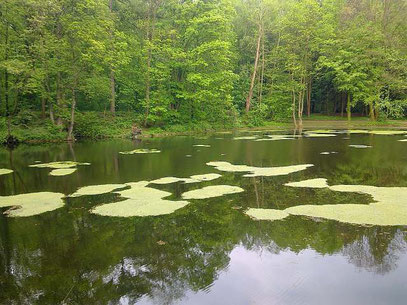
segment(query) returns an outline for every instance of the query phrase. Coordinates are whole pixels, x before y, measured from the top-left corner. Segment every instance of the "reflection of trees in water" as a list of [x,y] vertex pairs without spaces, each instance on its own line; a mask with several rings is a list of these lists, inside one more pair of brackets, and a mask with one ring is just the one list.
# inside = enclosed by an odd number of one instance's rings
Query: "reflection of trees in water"
[[[277,185],[271,183],[272,178],[247,179],[246,194],[239,196],[195,202],[171,215],[164,217],[152,217],[132,219],[117,219],[91,215],[86,211],[95,203],[112,199],[103,197],[70,200],[66,207],[55,212],[21,220],[0,217],[1,230],[0,251],[0,303],[28,303],[57,304],[65,300],[66,304],[116,303],[125,302],[132,304],[144,297],[157,304],[170,304],[184,297],[187,292],[207,289],[228,266],[231,252],[236,245],[241,245],[250,250],[277,253],[289,250],[297,253],[309,247],[320,253],[331,255],[337,253],[348,257],[350,263],[376,273],[383,274],[396,268],[398,258],[406,249],[405,233],[399,229],[386,227],[358,227],[331,221],[316,221],[301,217],[290,217],[283,221],[270,222],[253,221],[244,215],[241,209],[232,209],[252,199],[251,204],[261,206],[276,196]],[[294,195],[303,194],[289,189],[282,197],[291,200]],[[328,198],[331,194],[323,192],[311,192],[318,198]],[[234,175],[226,175],[226,184],[236,184]],[[339,200],[345,200],[350,197],[334,197]],[[304,195],[310,192],[304,189]]]
[[348,257],[348,261],[358,267],[378,274],[385,274],[397,268],[397,262],[399,259],[400,255],[405,253],[407,249],[407,243],[405,240],[405,234],[399,230],[397,230],[392,238],[386,238],[386,232],[384,232],[380,229],[376,229],[373,236],[364,236],[345,246],[341,252],[344,255]]

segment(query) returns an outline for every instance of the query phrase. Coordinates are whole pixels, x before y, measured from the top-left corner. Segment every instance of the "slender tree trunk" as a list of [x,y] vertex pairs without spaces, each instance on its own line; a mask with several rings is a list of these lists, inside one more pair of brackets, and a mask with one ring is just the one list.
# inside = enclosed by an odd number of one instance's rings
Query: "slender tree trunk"
[[369,102],[369,115],[371,120],[374,121],[375,119],[375,115],[374,111],[373,102]]
[[49,111],[50,119],[53,124],[55,124],[54,113],[53,106],[51,101],[49,101]]
[[73,132],[75,117],[76,98],[76,86],[73,86],[72,89],[72,97],[71,114],[70,123],[68,129],[68,133],[67,140],[70,141],[74,141]]
[[57,74],[56,83],[56,102],[57,110],[56,125],[61,126],[63,125],[62,119],[58,112],[60,112],[63,104],[62,97],[61,73],[58,70]]
[[261,22],[259,22],[259,30],[257,42],[256,53],[254,67],[253,73],[252,74],[250,86],[248,95],[246,99],[246,103],[245,107],[246,113],[248,113],[250,109],[252,96],[253,96],[253,91],[256,75],[260,53],[260,45],[262,33],[262,29]]
[[259,103],[260,105],[262,102],[262,93],[264,78],[265,61],[265,57],[264,36],[264,31],[262,31],[262,63],[261,68],[260,85]]
[[[110,86],[111,92],[110,105],[110,111],[114,116],[115,112],[116,97],[115,84],[115,77],[114,68],[112,64],[110,66]],[[113,0],[109,0],[109,8],[111,15],[113,12]],[[113,34],[111,29],[110,34],[110,38],[111,42],[114,42],[113,41]],[[112,46],[113,48],[113,43]]]
[[42,119],[45,119],[46,117],[45,111],[46,105],[46,100],[42,95],[41,98],[41,115]]
[[115,77],[113,68],[111,66],[110,75],[110,86],[111,92],[110,107],[110,111],[114,116],[115,112],[116,97],[115,84]]
[[311,99],[312,83],[312,76],[309,77],[309,78],[307,94],[307,116],[310,117],[311,111]]
[[[153,4],[153,1],[150,0],[149,5],[148,19],[147,26],[147,37],[148,45],[147,64],[146,79],[145,98],[146,106],[144,122],[144,126],[148,125],[147,124],[148,118],[150,110],[150,95],[151,85],[150,72],[152,56],[151,44],[152,44],[154,36],[155,25],[156,9],[156,5]],[[159,5],[157,2],[157,6]]]
[[344,100],[344,94],[345,93],[341,92],[341,117],[345,116],[344,115],[344,103],[345,105]]
[[349,91],[347,94],[347,118],[349,122],[351,119],[351,97]]
[[[5,113],[7,120],[7,127],[8,139],[11,135],[11,122],[9,106],[9,82],[8,78],[9,76],[7,67],[5,67],[4,77],[5,83],[4,82],[5,94]],[[8,30],[9,26],[8,21],[6,21],[5,28],[5,60],[7,63],[8,59],[8,46],[9,32]],[[5,4],[4,14],[6,19],[8,17],[7,14],[8,13],[7,8],[7,1]]]

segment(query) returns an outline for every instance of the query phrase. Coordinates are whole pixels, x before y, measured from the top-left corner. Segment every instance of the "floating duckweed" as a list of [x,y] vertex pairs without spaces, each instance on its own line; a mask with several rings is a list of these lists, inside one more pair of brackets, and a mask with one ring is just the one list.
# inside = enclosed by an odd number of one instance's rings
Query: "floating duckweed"
[[369,132],[376,135],[402,135],[407,133],[407,131],[399,130],[373,130]]
[[264,141],[271,141],[286,140],[294,140],[294,138],[282,137],[273,137],[269,138],[264,138],[253,140],[257,142]]
[[156,184],[169,184],[179,182],[198,182],[194,180],[189,178],[185,178],[171,177],[164,177],[162,178],[151,181],[151,183]]
[[118,153],[128,155],[135,154],[140,154],[155,153],[159,153],[162,151],[155,149],[134,149],[136,150],[120,152]]
[[208,186],[203,188],[190,191],[186,192],[182,194],[182,198],[187,199],[203,199],[217,197],[229,194],[239,193],[245,191],[241,188],[236,186],[222,185],[216,185],[212,186]]
[[207,173],[209,174],[194,175],[190,176],[191,179],[201,181],[209,181],[217,179],[221,177],[221,175],[216,173]]
[[305,136],[308,137],[335,137],[336,135],[336,134],[320,133],[305,133]]
[[407,142],[407,139],[403,139],[401,140],[397,140],[400,142]]
[[341,204],[339,205],[301,205],[288,208],[284,211],[292,215],[299,215],[311,217],[315,217],[339,221],[341,222],[354,224],[365,225],[396,226],[394,225],[407,225],[407,205],[391,204],[372,204],[368,205],[356,204]]
[[330,190],[340,192],[347,192],[367,194],[371,196],[375,202],[373,202],[367,205],[357,204],[321,205],[304,205],[291,207],[283,210],[289,214],[329,219],[347,223],[358,224],[390,226],[397,225],[407,225],[407,187],[381,187],[362,185],[340,185],[328,186],[325,179],[320,178],[285,184],[285,185],[296,187],[307,187],[314,188],[329,187]]
[[64,206],[63,198],[64,194],[60,193],[46,192],[41,192],[37,193],[31,193],[9,196],[0,196],[0,207],[14,207],[4,213],[11,217],[24,217],[36,215],[46,212],[55,210]]
[[284,219],[285,218],[289,216],[289,214],[283,210],[270,209],[254,208],[250,208],[244,213],[254,219],[259,220],[267,220],[271,221]]
[[212,146],[205,144],[197,144],[192,146],[197,147],[204,147],[208,148]]
[[67,168],[65,169],[55,169],[51,171],[49,175],[54,176],[63,176],[71,174],[77,170],[76,168]]
[[121,217],[133,217],[158,216],[163,215],[170,214],[181,208],[182,208],[189,203],[186,201],[172,201],[159,199],[157,202],[151,200],[145,201],[136,200],[132,199],[128,199],[123,201],[101,205],[94,208],[91,212],[102,216]]
[[327,130],[321,129],[319,130],[315,130],[307,131],[306,134],[328,134],[339,133],[338,131],[334,130]]
[[62,169],[70,168],[75,167],[79,165],[90,165],[90,163],[83,163],[72,161],[57,161],[59,162],[54,162],[37,164],[29,165],[30,167],[43,168]]
[[70,197],[76,197],[90,195],[98,195],[102,194],[109,193],[115,190],[126,187],[126,184],[104,184],[100,185],[92,185],[79,188],[76,192],[70,195]]
[[292,182],[284,184],[285,186],[305,188],[325,188],[329,187],[327,183],[327,179],[323,178],[317,178],[313,179],[310,179],[297,182]]
[[7,169],[0,169],[0,175],[2,175],[9,174],[13,172],[13,170]]
[[363,148],[361,149],[366,148],[370,148],[373,146],[367,145],[366,145],[353,144],[349,145],[349,147],[356,148]]
[[346,130],[346,133],[351,134],[365,134],[369,133],[369,130]]
[[145,216],[156,216],[169,214],[187,205],[188,201],[173,201],[161,199],[172,195],[170,193],[145,186],[150,182],[144,181],[125,184],[131,188],[129,189],[117,192],[122,197],[127,199],[123,201],[105,204],[96,207],[90,212],[104,216],[124,217]]
[[242,165],[234,165],[228,162],[220,161],[215,161],[213,162],[208,162],[207,165],[214,166],[217,170],[229,172],[250,172],[242,177],[273,176],[288,175],[288,174],[304,170],[309,167],[313,166],[313,164],[305,164],[289,166],[275,167],[257,167]]
[[239,137],[234,137],[233,140],[253,140],[258,138],[255,136],[241,136]]
[[319,154],[324,155],[336,154],[339,152],[335,152],[333,151],[331,152],[322,152]]
[[210,174],[194,175],[188,178],[169,177],[165,177],[151,181],[150,183],[157,184],[169,184],[179,182],[190,183],[194,183],[213,180],[218,178],[222,176],[221,175],[214,173],[208,173]]

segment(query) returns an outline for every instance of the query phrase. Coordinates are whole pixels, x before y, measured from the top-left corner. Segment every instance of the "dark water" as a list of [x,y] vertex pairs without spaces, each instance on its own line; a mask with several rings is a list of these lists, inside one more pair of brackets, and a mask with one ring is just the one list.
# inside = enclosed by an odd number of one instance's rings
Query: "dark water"
[[[312,163],[314,167],[287,176],[273,177],[243,178],[241,173],[223,173],[220,179],[198,184],[173,184],[156,187],[172,192],[177,199],[184,191],[217,184],[238,185],[245,189],[244,193],[203,200],[191,200],[190,204],[170,215],[154,217],[114,218],[89,214],[90,207],[113,200],[111,194],[67,199],[65,207],[36,216],[20,218],[0,217],[0,304],[288,304],[407,304],[407,227],[360,226],[295,216],[279,221],[253,221],[235,207],[258,207],[283,209],[290,206],[302,204],[369,203],[369,197],[361,194],[331,192],[326,189],[299,189],[281,186],[287,182],[319,177],[328,178],[329,184],[360,184],[382,186],[407,186],[407,143],[396,141],[404,136],[350,135],[350,139],[344,139],[345,135],[329,138],[304,138],[293,140],[256,142],[249,140],[232,140],[232,135],[218,135],[206,138],[180,137],[145,140],[141,142],[123,141],[93,142],[37,146],[20,146],[12,152],[0,148],[0,168],[14,168],[14,174],[0,176],[0,195],[45,191],[69,193],[84,185],[150,180],[167,176],[187,177],[191,175],[215,172],[206,162],[224,160],[232,163],[259,166],[273,166]],[[60,177],[48,176],[50,169],[28,168],[37,160],[43,162],[70,160],[90,162],[92,166],[83,166],[71,175]],[[158,154],[122,155],[118,153],[136,148],[156,148],[163,151]],[[374,146],[369,149],[349,148],[348,144],[366,144]],[[211,148],[193,147],[193,144],[210,144]],[[333,155],[319,155],[323,151],[338,151]]]

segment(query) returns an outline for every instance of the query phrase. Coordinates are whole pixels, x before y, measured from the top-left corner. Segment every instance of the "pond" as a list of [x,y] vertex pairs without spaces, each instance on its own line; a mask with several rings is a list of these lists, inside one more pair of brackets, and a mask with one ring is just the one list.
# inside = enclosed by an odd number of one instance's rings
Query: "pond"
[[[291,132],[264,131],[260,133],[242,132],[238,134],[218,133],[205,137],[189,136],[145,139],[141,141],[124,140],[38,145],[33,146],[21,145],[11,151],[0,148],[0,168],[14,170],[0,175],[0,304],[323,304],[405,304],[407,297],[407,173],[407,143],[403,134],[352,132],[316,132],[293,137]],[[80,164],[45,164],[57,161],[74,161]]]

